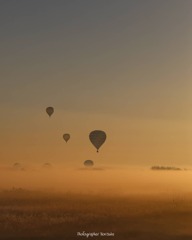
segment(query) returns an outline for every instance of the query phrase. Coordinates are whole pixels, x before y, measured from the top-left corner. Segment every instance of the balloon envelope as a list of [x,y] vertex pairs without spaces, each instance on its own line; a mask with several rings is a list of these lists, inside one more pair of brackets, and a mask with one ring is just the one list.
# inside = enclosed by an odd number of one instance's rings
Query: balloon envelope
[[91,160],[86,160],[85,162],[84,160],[84,165],[87,167],[92,167],[94,164],[95,163]]
[[50,117],[54,112],[54,108],[52,107],[48,107],[47,106],[46,111],[49,116]]
[[70,138],[70,134],[67,133],[63,135],[63,139],[67,142]]
[[95,147],[97,150],[98,153],[99,148],[102,146],[106,139],[106,133],[103,131],[99,130],[95,130],[93,131],[89,134],[89,138],[91,142]]

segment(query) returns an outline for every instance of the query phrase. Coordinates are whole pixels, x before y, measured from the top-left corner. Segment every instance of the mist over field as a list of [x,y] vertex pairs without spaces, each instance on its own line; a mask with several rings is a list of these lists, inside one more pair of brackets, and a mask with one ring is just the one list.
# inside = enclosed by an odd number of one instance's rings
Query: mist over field
[[122,195],[137,194],[156,194],[163,193],[167,194],[179,192],[180,194],[192,191],[192,172],[190,169],[177,171],[154,171],[147,167],[130,167],[126,166],[124,167],[120,166],[106,167],[94,167],[88,168],[84,167],[70,168],[66,168],[63,165],[55,166],[50,165],[49,167],[35,165],[21,168],[17,168],[4,166],[0,167],[1,182],[0,183],[0,189],[4,189],[19,188],[33,190],[42,190],[60,192],[82,193],[89,194],[118,194]]
[[82,239],[103,239],[104,237],[100,235],[95,237],[87,234],[113,234],[106,239],[129,240],[188,240],[192,238],[192,171],[188,170],[172,171],[154,171],[149,168],[135,167],[101,167],[88,169],[83,167],[75,168],[66,168],[62,165],[58,166],[39,166],[26,166],[20,169],[12,167],[1,166],[0,171],[1,178],[0,187],[0,239],[13,240],[52,240],[65,239],[69,240]]

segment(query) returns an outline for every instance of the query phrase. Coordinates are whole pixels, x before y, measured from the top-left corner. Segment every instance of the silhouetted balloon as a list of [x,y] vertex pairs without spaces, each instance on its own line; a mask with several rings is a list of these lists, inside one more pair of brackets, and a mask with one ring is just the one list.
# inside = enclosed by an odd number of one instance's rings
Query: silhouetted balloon
[[47,106],[46,111],[49,116],[50,118],[51,116],[54,112],[54,108],[52,107],[48,107]]
[[84,165],[87,167],[92,167],[94,164],[95,163],[91,160],[86,160],[85,162],[84,160]]
[[99,149],[105,141],[106,139],[106,133],[103,131],[99,130],[95,130],[93,131],[89,134],[89,138],[91,142],[95,147],[97,149],[97,153]]
[[63,135],[63,139],[67,142],[70,138],[70,134],[67,133]]

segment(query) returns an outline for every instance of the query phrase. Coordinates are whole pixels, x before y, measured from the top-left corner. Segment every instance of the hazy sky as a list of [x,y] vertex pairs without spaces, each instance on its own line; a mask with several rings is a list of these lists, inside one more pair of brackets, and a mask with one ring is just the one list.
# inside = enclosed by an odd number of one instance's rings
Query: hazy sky
[[[192,18],[192,0],[97,0],[93,1],[87,0],[78,1],[74,0],[0,0],[0,99],[1,117],[0,158],[2,163],[22,162],[27,164],[49,162],[54,164],[62,162],[67,165],[80,166],[86,158],[94,160],[98,166],[114,164],[149,165],[189,165],[192,161],[192,84],[191,80],[192,74],[192,32],[191,28]],[[106,131],[108,139],[97,155],[94,148],[90,143],[88,137],[89,132],[96,129],[101,129]],[[45,112],[47,106],[55,106],[55,113],[50,120]],[[64,132],[71,132],[71,140],[67,144],[61,139]]]

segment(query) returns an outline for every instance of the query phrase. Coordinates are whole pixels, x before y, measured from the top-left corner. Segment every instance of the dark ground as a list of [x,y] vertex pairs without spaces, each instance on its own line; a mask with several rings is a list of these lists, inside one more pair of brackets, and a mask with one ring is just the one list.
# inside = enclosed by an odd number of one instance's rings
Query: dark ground
[[[0,193],[0,239],[5,240],[57,240],[90,239],[107,239],[130,240],[192,240],[192,199],[190,196],[186,197],[181,196],[133,195],[124,197],[116,196],[87,195],[81,194],[52,194],[19,190],[4,191]],[[77,232],[112,232],[116,235],[113,237],[90,237],[77,236]]]

